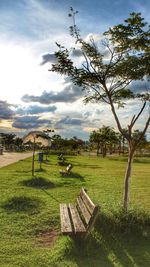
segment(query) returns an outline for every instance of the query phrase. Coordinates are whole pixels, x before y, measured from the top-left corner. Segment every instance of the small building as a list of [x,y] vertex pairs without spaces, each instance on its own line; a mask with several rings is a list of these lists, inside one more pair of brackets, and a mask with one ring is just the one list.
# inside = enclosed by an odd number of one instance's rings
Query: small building
[[41,131],[33,131],[31,132],[30,132],[26,135],[23,137],[23,142],[24,144],[30,142],[35,143],[33,142],[38,143],[42,146],[47,147],[51,147],[51,138],[46,134]]

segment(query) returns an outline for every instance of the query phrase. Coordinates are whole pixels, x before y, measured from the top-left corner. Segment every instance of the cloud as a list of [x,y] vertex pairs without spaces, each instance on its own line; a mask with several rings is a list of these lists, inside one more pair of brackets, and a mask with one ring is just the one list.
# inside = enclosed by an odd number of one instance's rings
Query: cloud
[[14,112],[10,107],[13,105],[10,104],[6,102],[8,101],[4,101],[0,100],[0,119],[4,119],[8,120],[13,118]]
[[[55,8],[49,8],[45,1],[31,0],[24,0],[22,1],[9,1],[9,3],[4,3],[0,11],[1,18],[3,22],[0,26],[1,32],[5,34],[5,32],[10,32],[11,37],[14,38],[13,35],[16,37],[16,35],[24,36],[26,38],[35,39],[40,38],[44,36],[53,35],[56,33],[61,33],[64,27],[65,21],[67,20],[67,16],[65,16],[65,10],[59,10]],[[20,20],[20,16],[23,17],[22,22],[18,23]]]
[[25,129],[36,129],[41,127],[45,125],[46,126],[50,126],[51,122],[50,120],[42,119],[41,120],[39,116],[21,116],[23,117],[19,117],[15,118],[15,119],[12,125],[14,128]]
[[68,130],[67,127],[64,128],[58,133],[65,138],[73,138],[71,137],[75,136],[84,140],[88,140],[89,138],[89,132],[85,131],[82,127],[79,126],[78,128],[74,127],[70,128],[68,132]]
[[102,40],[103,36],[101,34],[93,33],[89,33],[85,38],[84,40],[87,42],[90,42],[91,40],[95,42],[100,42],[98,41]]
[[[41,96],[30,95],[26,94],[22,97],[22,101],[23,101],[27,103],[32,102],[38,102],[42,104],[49,104],[62,102],[67,103],[71,103],[76,101],[83,96],[82,89],[79,87],[75,85],[70,82],[68,83],[64,83],[65,85],[63,90],[59,92],[52,92],[54,91],[48,92],[44,91]],[[67,82],[67,79],[66,80]]]
[[41,63],[40,64],[41,66],[47,63],[57,64],[55,63],[57,63],[57,59],[55,55],[56,54],[45,53],[41,55]]
[[21,115],[28,114],[39,114],[48,112],[52,112],[52,113],[56,111],[57,107],[55,106],[46,106],[46,107],[35,105],[31,105],[28,107],[21,107],[16,110],[16,113]]
[[130,84],[130,86],[131,90],[135,93],[139,93],[150,92],[150,82],[143,80],[145,81],[135,81]]
[[80,48],[76,48],[72,50],[71,55],[71,56],[76,57],[82,57],[83,55],[83,53],[81,49]]
[[70,118],[70,116],[66,116],[66,117],[60,120],[56,123],[56,127],[62,126],[65,125],[80,126],[83,124],[83,120],[75,118]]
[[85,119],[86,119],[92,114],[88,111],[83,114]]

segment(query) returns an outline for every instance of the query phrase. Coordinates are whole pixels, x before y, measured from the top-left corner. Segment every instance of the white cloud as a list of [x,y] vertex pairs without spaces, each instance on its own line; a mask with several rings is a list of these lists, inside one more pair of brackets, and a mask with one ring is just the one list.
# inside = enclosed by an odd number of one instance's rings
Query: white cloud
[[40,94],[45,88],[51,90],[55,90],[59,89],[59,83],[57,83],[58,79],[57,74],[53,74],[49,72],[47,67],[40,68],[38,60],[39,59],[34,56],[30,47],[21,45],[17,45],[13,43],[4,43],[0,45],[0,69],[1,77],[0,81],[1,95],[1,100],[7,100],[12,103],[20,103],[21,96],[25,94],[23,93]]
[[[64,90],[70,81],[59,75],[54,73],[48,72],[50,62],[55,64],[54,51],[58,49],[55,44],[56,41],[64,46],[71,47],[73,41],[69,35],[67,27],[68,23],[67,10],[61,8],[58,10],[50,8],[43,4],[46,1],[30,0],[18,1],[19,7],[24,4],[21,14],[12,8],[4,12],[0,11],[1,20],[0,29],[1,33],[0,40],[0,67],[1,77],[0,81],[1,95],[1,100],[16,104],[24,105],[20,99],[25,94],[37,96],[39,99],[43,91],[52,92],[48,97],[53,97],[57,95],[61,95],[61,99],[65,99],[65,95],[62,95],[63,91],[67,95],[67,91]],[[45,107],[41,109],[41,112],[35,124],[39,126],[46,123],[49,119],[54,125],[64,120],[69,124],[69,128],[60,130],[60,133],[68,135],[79,135],[84,136],[85,132],[87,137],[90,131],[103,125],[108,125],[116,127],[114,119],[108,106],[101,104],[89,104],[85,106],[80,98],[80,94],[78,91],[77,98],[74,93],[71,98],[77,101],[70,103],[68,98],[68,103],[58,103],[52,102],[56,107],[55,114],[44,113]],[[117,110],[123,126],[126,126],[133,114],[139,110],[140,104],[133,105],[133,102],[129,102],[129,110],[123,109]],[[90,39],[91,35],[96,42],[101,43],[102,35],[94,33],[86,35],[86,41]],[[80,64],[83,60],[78,46],[76,53],[73,54],[76,64]],[[80,18],[79,23],[84,23],[85,31],[91,27],[91,32],[94,24],[87,25],[87,19]],[[18,127],[23,123],[24,129],[28,127],[29,120],[23,121],[19,117],[16,121]],[[148,114],[145,112],[138,123],[138,127],[142,129],[144,117]],[[12,130],[10,122],[5,124],[4,128]],[[148,11],[143,7],[144,15],[148,21]],[[26,112],[31,108],[27,105],[22,109]],[[44,58],[40,67],[41,60],[40,55]],[[102,50],[107,57],[107,51]],[[98,29],[97,24],[94,30]],[[100,27],[104,27],[101,23]],[[35,113],[35,105],[34,110]]]

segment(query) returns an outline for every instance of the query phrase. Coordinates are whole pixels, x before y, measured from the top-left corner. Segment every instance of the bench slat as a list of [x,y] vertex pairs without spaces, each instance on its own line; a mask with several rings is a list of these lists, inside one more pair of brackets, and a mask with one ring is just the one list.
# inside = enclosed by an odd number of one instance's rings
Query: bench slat
[[85,233],[86,231],[85,227],[79,215],[78,211],[76,207],[76,205],[70,204],[69,205],[70,212],[71,214],[72,220],[74,227],[75,234],[76,233]]
[[86,224],[88,224],[90,220],[91,216],[88,210],[85,205],[80,196],[78,196],[77,201],[77,203],[85,220]]
[[69,214],[68,206],[65,204],[60,204],[60,210],[61,226],[61,231],[63,234],[67,234],[72,233],[73,229],[72,230],[71,222]]
[[96,207],[87,194],[83,188],[82,188],[80,192],[80,194],[79,194],[83,201],[85,205],[91,214],[94,212],[95,207]]

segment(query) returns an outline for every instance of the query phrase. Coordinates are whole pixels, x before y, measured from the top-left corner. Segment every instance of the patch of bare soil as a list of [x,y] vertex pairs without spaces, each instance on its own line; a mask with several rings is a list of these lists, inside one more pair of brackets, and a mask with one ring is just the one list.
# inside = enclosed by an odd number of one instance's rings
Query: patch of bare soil
[[11,152],[5,152],[1,155],[0,156],[0,168],[16,162],[32,156],[32,152],[19,153]]
[[58,236],[58,232],[55,229],[51,229],[53,230],[45,232],[39,234],[37,237],[37,241],[36,245],[44,247],[49,247],[53,245],[54,245],[55,242]]

